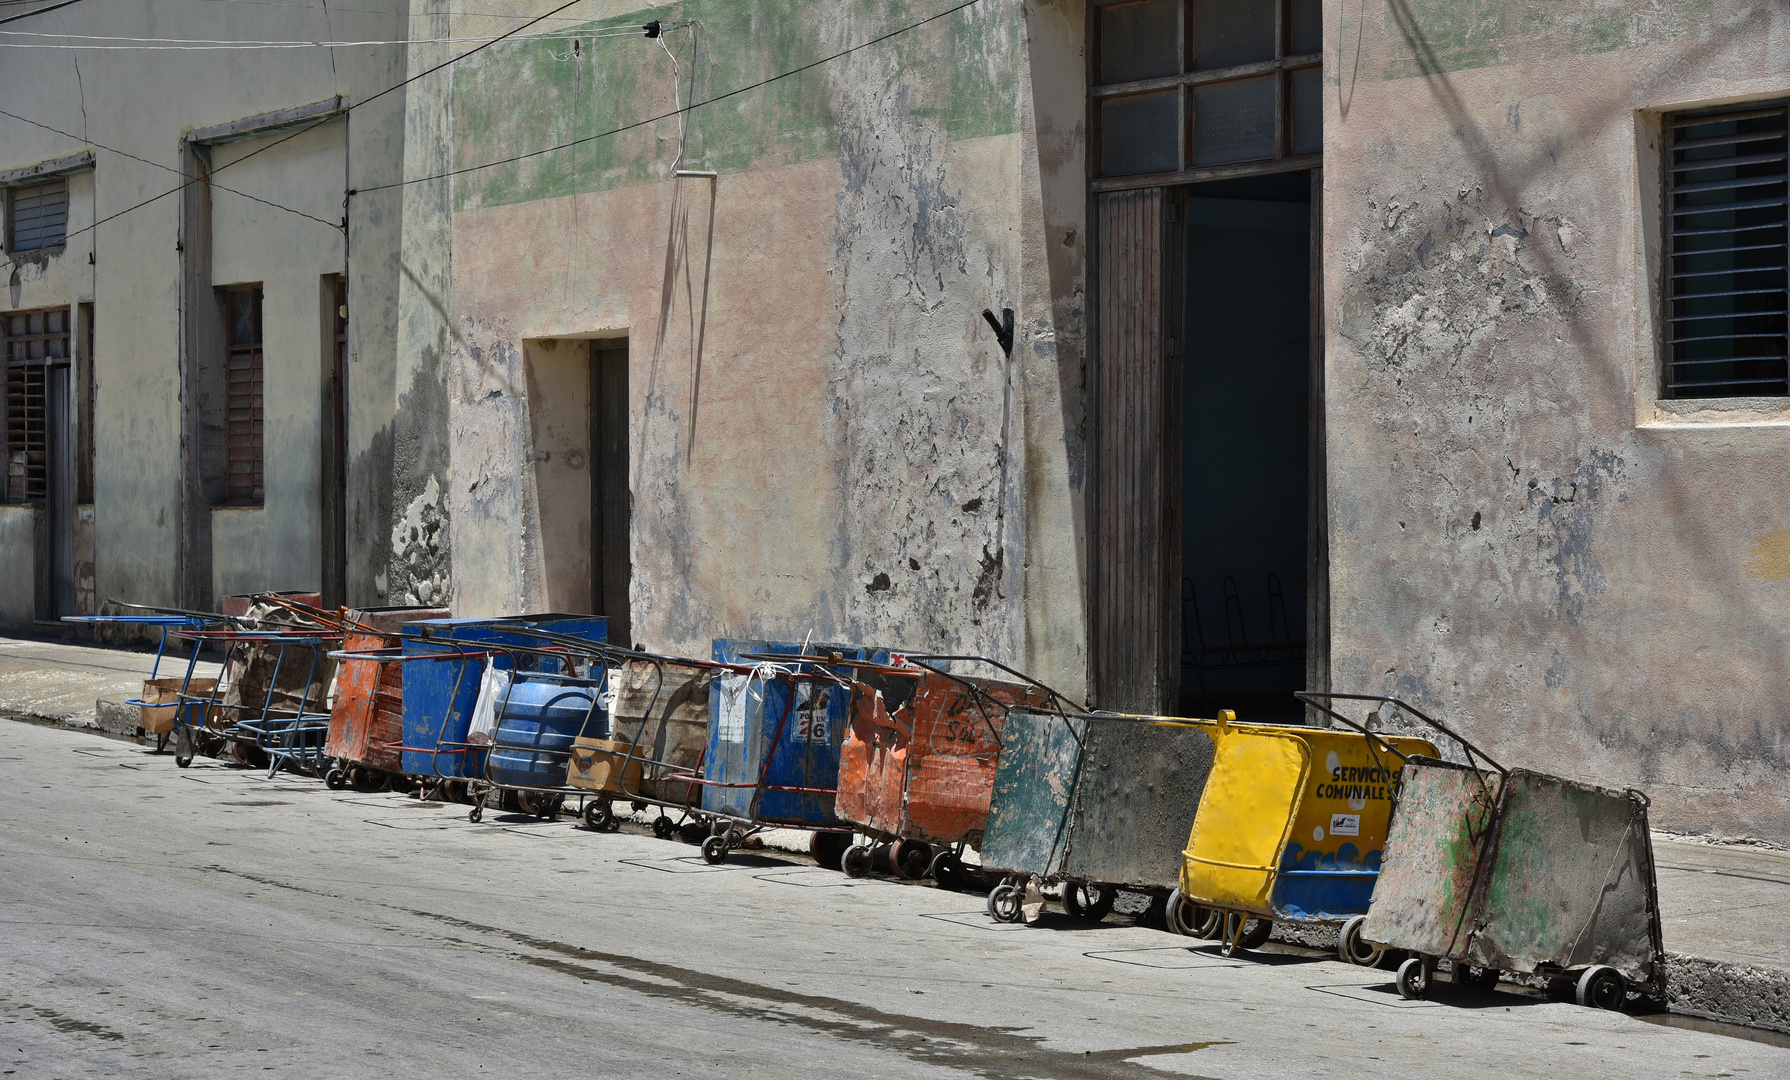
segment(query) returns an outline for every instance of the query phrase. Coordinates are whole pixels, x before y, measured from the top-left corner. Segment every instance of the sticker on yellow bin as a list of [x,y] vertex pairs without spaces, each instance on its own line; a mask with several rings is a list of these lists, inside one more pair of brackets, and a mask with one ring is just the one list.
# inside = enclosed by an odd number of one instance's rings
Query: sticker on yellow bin
[[[1365,912],[1378,871],[1390,813],[1392,789],[1403,760],[1379,741],[1349,730],[1223,723],[1213,730],[1217,745],[1213,766],[1185,851],[1180,884],[1183,897],[1202,905],[1263,915],[1279,921],[1334,921]],[[1404,755],[1436,755],[1433,745],[1422,739],[1389,736],[1384,739]]]

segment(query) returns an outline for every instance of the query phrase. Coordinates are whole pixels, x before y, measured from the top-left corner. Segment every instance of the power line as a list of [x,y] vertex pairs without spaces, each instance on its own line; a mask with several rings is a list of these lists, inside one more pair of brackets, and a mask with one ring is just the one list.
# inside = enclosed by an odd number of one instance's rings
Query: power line
[[[584,0],[569,0],[544,14],[470,50],[452,57],[369,97],[320,119],[216,169],[206,176],[196,176],[171,189],[160,193],[65,235],[64,239],[81,234],[169,196],[178,193],[218,172],[243,162],[367,104],[479,52],[579,3]],[[0,265],[0,269],[17,265],[24,257],[16,257]]]
[[82,1],[80,0],[61,0],[61,2],[44,7],[35,9],[31,11],[0,18],[0,25],[67,7]]
[[850,54],[893,38],[973,6],[982,0],[965,0],[955,6],[918,21],[810,63],[788,70],[756,83],[741,87],[681,108],[539,150],[523,153],[504,159],[456,169],[428,176],[406,179],[388,184],[349,190],[350,196],[375,192],[451,177],[526,160],[600,139],[690,112],[697,108],[718,102],[762,87],[826,64]]
[[[70,132],[0,109],[0,116],[5,116],[17,121],[75,139],[95,147],[179,175],[179,169],[88,139],[84,139]],[[218,189],[276,209],[280,209],[339,230],[342,225],[338,222],[331,222],[297,209],[218,184],[212,184]]]
[[[339,48],[485,42],[495,40],[490,36],[431,39],[364,40],[349,41],[243,40],[153,38],[1,31],[0,36],[24,36],[106,42],[131,42],[126,45],[84,44],[62,44],[0,41],[0,48],[112,51],[215,51],[312,48]],[[632,27],[625,29],[608,29],[583,33],[566,30],[557,30],[530,36],[532,40],[598,39],[641,36],[641,30]]]

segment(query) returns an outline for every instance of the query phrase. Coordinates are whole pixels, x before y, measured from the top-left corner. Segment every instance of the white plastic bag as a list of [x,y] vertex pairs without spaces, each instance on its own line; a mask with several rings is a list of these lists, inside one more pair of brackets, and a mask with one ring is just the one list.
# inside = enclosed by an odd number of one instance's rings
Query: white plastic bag
[[511,679],[511,671],[497,668],[492,659],[487,658],[474,706],[467,739],[470,744],[490,745],[493,741],[497,720],[498,707],[507,695]]

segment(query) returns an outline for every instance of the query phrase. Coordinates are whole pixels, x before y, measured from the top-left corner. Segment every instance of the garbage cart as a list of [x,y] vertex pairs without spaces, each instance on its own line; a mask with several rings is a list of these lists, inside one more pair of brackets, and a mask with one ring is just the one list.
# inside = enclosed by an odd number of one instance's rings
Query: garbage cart
[[1003,876],[989,893],[988,910],[997,921],[1018,922],[1039,909],[1041,888],[1048,883],[1062,882],[1063,905],[1070,914],[1097,920],[1109,913],[1119,888],[1164,898],[1175,886],[1180,864],[1178,853],[1200,802],[1214,758],[1210,721],[1015,707],[1007,714],[981,853],[984,873]]
[[[1042,684],[986,657],[928,655],[903,657],[909,667],[893,673],[861,672],[854,686],[841,760],[837,814],[865,837],[846,849],[840,861],[847,875],[864,876],[883,855],[891,872],[910,880],[930,875],[946,888],[965,883],[962,850],[980,844],[989,809],[1007,709],[1020,704],[1044,708],[1068,700]],[[951,669],[970,665],[992,668],[1020,682],[973,677]]]
[[1383,856],[1381,876],[1365,918],[1350,928],[1355,949],[1404,953],[1396,981],[1401,995],[1415,1000],[1429,993],[1439,964],[1449,964],[1453,983],[1488,988],[1502,972],[1547,978],[1560,993],[1569,991],[1580,1005],[1620,1010],[1634,997],[1664,1000],[1665,964],[1646,796],[1636,789],[1614,790],[1526,769],[1506,768],[1409,702],[1376,695],[1313,694],[1306,697],[1330,711],[1332,701],[1361,701],[1398,710],[1439,731],[1460,747],[1465,764],[1415,755],[1405,764]]
[[336,673],[336,682],[324,752],[328,761],[325,782],[336,791],[348,786],[387,785],[402,776],[402,665],[354,655],[401,649],[400,627],[407,623],[425,619],[441,619],[449,614],[445,608],[411,607],[348,609],[344,614],[344,639]]
[[666,839],[688,828],[706,827],[708,818],[700,813],[703,787],[700,783],[709,727],[710,695],[717,674],[728,669],[712,662],[624,651],[622,664],[610,672],[615,688],[607,738],[583,737],[574,742],[566,783],[589,794],[582,811],[586,824],[595,831],[613,831],[620,827],[613,804],[620,799],[635,809],[660,808],[652,824],[655,834]]
[[[1186,842],[1175,901],[1222,913],[1222,953],[1257,948],[1267,940],[1274,922],[1338,925],[1367,910],[1378,874],[1397,777],[1406,757],[1436,751],[1426,740],[1330,728],[1240,724],[1227,709],[1212,730],[1216,748],[1212,769]],[[1170,917],[1170,928],[1183,929],[1191,919]]]

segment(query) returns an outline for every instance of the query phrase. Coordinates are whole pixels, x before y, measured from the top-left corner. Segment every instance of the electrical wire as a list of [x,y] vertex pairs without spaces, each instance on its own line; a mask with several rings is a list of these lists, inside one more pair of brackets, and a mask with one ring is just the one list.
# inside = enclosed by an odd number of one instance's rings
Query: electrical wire
[[[419,73],[299,129],[284,137],[269,143],[240,158],[212,170],[212,175],[250,159],[309,131],[426,77],[515,35],[540,21],[570,8],[584,0],[566,0],[566,2],[540,16],[466,52],[458,54]],[[99,226],[167,197],[178,193],[209,177],[194,177],[173,188],[148,198],[65,235],[64,240],[95,229]],[[0,269],[10,268],[24,261],[30,255],[21,255],[0,265]]]
[[964,0],[951,8],[817,60],[751,84],[691,104],[669,113],[664,113],[542,149],[523,153],[499,160],[460,168],[422,177],[410,178],[388,184],[349,190],[350,196],[375,192],[438,180],[530,159],[618,134],[734,97],[824,65],[855,52],[883,42],[978,4],[982,0]]
[[[0,115],[33,126],[78,140],[86,144],[178,175],[179,169],[88,139],[84,139],[70,132],[0,109]],[[222,191],[232,194],[321,223],[339,231],[342,227],[339,222],[332,222],[282,204],[214,183],[212,186]]]
[[[490,36],[426,39],[334,41],[300,41],[146,38],[8,31],[0,31],[0,36],[23,36],[109,42],[131,42],[127,45],[54,44],[49,43],[0,41],[0,48],[112,51],[216,51],[309,48],[338,48],[488,42],[494,39]],[[569,30],[556,30],[530,36],[530,40],[547,40],[594,39],[641,36],[640,29],[631,27],[581,33]]]

